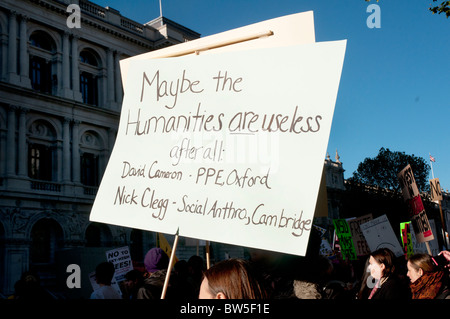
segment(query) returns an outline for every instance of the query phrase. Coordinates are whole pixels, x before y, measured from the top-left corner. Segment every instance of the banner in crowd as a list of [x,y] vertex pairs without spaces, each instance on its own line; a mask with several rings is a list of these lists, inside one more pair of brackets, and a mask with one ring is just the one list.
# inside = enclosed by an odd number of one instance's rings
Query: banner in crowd
[[430,180],[430,194],[432,201],[442,201],[443,199],[443,197],[441,187],[439,180],[439,178],[435,178]]
[[365,238],[360,229],[360,225],[369,221],[373,219],[372,214],[368,214],[360,217],[347,220],[348,224],[350,228],[355,249],[357,256],[362,256],[370,254],[370,249]]
[[334,253],[334,252],[328,240],[325,235],[326,231],[327,230],[323,228],[316,225],[312,225],[319,231],[321,237],[320,254],[321,255],[326,257],[331,258],[336,255]]
[[323,167],[323,157],[326,151],[347,41],[337,41],[172,58],[130,61],[117,139],[90,215],[90,220],[175,235],[179,228],[179,236],[202,239],[299,255],[305,255],[312,223]]
[[383,215],[368,222],[367,222],[360,225],[361,230],[367,242],[371,252],[375,251],[381,248],[388,248],[398,257],[403,255],[403,250],[398,240],[386,215]]
[[411,166],[408,164],[398,175],[398,180],[399,180],[404,199],[407,203],[409,208],[411,219],[416,238],[420,242],[424,242],[433,240],[434,238],[422,201],[414,176]]
[[107,261],[113,263],[115,270],[114,277],[117,282],[124,280],[126,273],[133,270],[133,266],[129,248],[128,245],[124,247],[117,248],[110,250],[106,251],[106,257]]
[[334,219],[333,222],[335,229],[336,236],[338,237],[340,249],[344,259],[352,260],[356,260],[357,256],[352,237],[352,233],[349,225],[346,219]]
[[[416,237],[414,229],[414,225],[411,223],[411,227],[413,230],[411,233],[411,239],[413,247],[413,252],[415,253],[431,253],[431,255],[436,255],[440,253],[441,249],[439,248],[439,244],[436,236],[434,239],[427,242],[422,242],[418,241]],[[437,233],[435,221],[432,219],[429,220],[431,230],[432,230],[434,234]],[[427,246],[426,248],[426,243],[428,243],[429,249],[430,247],[430,252],[429,252]]]
[[[169,243],[165,236],[161,233],[157,233],[157,246],[163,250],[165,252],[168,257],[170,257],[172,253],[172,247]],[[178,260],[178,259],[175,254],[174,258],[174,262],[175,264]]]
[[409,258],[409,257],[413,255],[414,251],[413,250],[413,245],[411,231],[411,222],[404,222],[400,224],[400,233],[402,245],[404,252],[405,256]]

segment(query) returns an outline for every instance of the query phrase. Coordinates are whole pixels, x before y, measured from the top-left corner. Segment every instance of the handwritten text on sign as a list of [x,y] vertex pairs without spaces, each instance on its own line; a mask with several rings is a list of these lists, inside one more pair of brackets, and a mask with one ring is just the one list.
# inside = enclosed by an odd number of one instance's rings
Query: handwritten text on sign
[[132,62],[130,66],[117,140],[91,214],[91,220],[173,234],[179,229],[179,235],[301,255],[305,253],[316,202],[345,50],[345,41],[199,56]]

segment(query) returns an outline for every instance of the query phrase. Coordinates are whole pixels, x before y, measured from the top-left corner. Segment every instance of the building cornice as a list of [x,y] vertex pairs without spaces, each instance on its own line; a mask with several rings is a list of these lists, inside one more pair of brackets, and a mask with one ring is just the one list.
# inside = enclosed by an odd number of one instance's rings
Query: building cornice
[[[19,86],[0,81],[0,92],[4,91],[13,96],[20,97],[21,101],[8,100],[6,94],[2,93],[3,98],[2,102],[11,104],[12,105],[16,105],[26,106],[28,97],[32,101],[36,101],[36,99],[43,102],[47,102],[47,106],[52,104],[60,106],[61,113],[59,114],[51,113],[54,115],[66,117],[70,109],[70,115],[73,115],[73,109],[77,110],[76,114],[89,113],[89,119],[99,118],[93,114],[98,114],[109,119],[103,124],[98,123],[99,126],[110,127],[111,125],[111,119],[113,119],[115,124],[118,125],[120,115],[120,111],[116,111],[100,107],[89,105],[69,99],[53,95],[41,93],[37,91]],[[33,107],[29,107],[30,110],[40,111],[46,113],[45,109],[40,110],[40,108],[33,103]]]

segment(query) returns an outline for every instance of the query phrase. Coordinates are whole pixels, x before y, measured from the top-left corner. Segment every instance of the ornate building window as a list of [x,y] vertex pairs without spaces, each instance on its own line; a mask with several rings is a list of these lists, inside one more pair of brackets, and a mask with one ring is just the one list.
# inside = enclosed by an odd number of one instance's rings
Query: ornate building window
[[52,181],[52,149],[45,145],[31,143],[33,144],[29,144],[29,177],[33,179]]
[[55,44],[49,35],[41,31],[35,31],[30,37],[30,52],[29,75],[32,88],[43,93],[52,94],[54,89],[56,86],[56,74],[53,76],[53,56],[55,52]]
[[84,153],[81,157],[81,181],[83,185],[90,186],[99,186],[99,159],[97,155],[90,153]]
[[29,137],[28,146],[28,176],[33,179],[49,181],[54,180],[54,170],[56,170],[54,156],[55,158],[55,144],[56,134],[52,126],[47,122],[42,120],[38,120],[33,122],[28,131]]
[[82,95],[83,103],[97,106],[99,105],[98,92],[98,79],[99,65],[98,60],[93,52],[87,50],[83,50],[80,54],[80,91]]
[[94,131],[89,130],[83,133],[80,140],[81,154],[80,161],[81,159],[80,165],[81,181],[83,185],[96,187],[99,186],[100,178],[100,155],[103,148],[103,144],[98,134]]

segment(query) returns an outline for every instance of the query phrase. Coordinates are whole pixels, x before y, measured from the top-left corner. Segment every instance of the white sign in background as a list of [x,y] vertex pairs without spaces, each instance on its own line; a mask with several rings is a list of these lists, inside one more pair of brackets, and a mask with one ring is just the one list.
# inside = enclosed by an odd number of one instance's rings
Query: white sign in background
[[91,212],[90,220],[172,234],[178,231],[183,236],[301,255],[305,255],[323,168],[323,158],[326,151],[347,41],[337,41],[277,48],[261,49],[210,55],[136,61],[130,62],[117,140]]
[[133,266],[129,248],[128,245],[124,247],[116,248],[105,252],[107,261],[114,264],[115,271],[114,276],[117,281],[122,281],[127,273],[132,270],[133,270]]
[[[411,238],[413,245],[413,252],[416,253],[428,253],[428,249],[427,248],[425,242],[419,242],[416,237],[414,227],[412,223],[411,222],[410,226],[412,229],[411,234]],[[438,255],[440,252],[438,241],[436,237],[432,240],[428,242],[429,247],[432,254],[433,255]],[[431,219],[430,218],[429,223],[433,232],[433,234],[437,234],[435,220]]]
[[398,257],[404,254],[403,250],[398,240],[386,215],[383,215],[379,217],[367,222],[360,225],[360,228],[366,240],[371,252],[375,251],[382,248],[388,248]]

